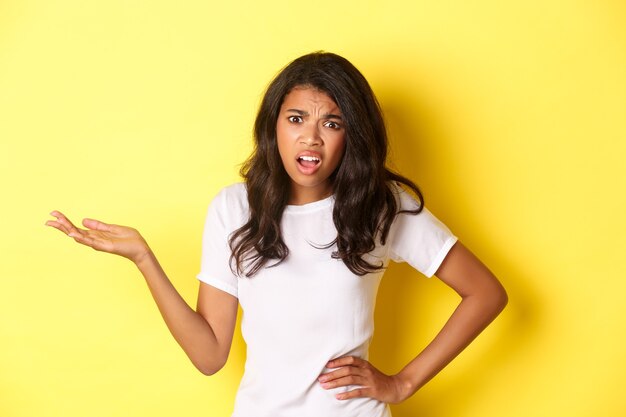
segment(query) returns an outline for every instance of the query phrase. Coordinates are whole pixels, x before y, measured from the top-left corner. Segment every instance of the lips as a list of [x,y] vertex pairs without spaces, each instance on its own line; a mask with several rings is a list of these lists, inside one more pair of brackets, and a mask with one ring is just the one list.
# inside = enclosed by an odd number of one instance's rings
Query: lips
[[322,161],[320,153],[310,151],[306,151],[298,154],[296,158],[296,164],[300,172],[305,175],[312,175],[318,170],[321,165]]

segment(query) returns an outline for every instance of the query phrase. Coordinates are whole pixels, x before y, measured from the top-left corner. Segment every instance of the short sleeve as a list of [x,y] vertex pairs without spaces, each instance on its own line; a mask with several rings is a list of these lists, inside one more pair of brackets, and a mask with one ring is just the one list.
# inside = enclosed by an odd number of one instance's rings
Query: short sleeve
[[[427,277],[433,276],[454,244],[456,243],[457,239],[448,228],[431,213],[428,209],[424,208],[419,214],[402,213],[398,214],[391,228],[389,238],[389,258],[396,262],[406,262]],[[402,189],[399,193],[400,205],[402,209],[414,209],[418,207],[418,203]]]
[[238,278],[230,268],[230,258],[231,252],[228,240],[231,233],[242,225],[241,202],[237,195],[242,192],[236,188],[242,188],[244,184],[237,184],[226,188],[217,194],[209,206],[204,228],[202,243],[201,270],[197,277],[201,281],[237,297],[238,293]]

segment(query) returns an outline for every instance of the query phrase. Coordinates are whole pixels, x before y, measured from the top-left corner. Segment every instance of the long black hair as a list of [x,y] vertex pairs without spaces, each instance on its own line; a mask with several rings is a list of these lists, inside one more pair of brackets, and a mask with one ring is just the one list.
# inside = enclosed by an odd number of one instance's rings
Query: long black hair
[[[299,57],[284,68],[269,85],[263,98],[254,125],[255,150],[241,168],[241,174],[245,180],[250,212],[249,220],[230,236],[231,265],[237,274],[251,277],[271,260],[273,267],[287,258],[289,251],[283,240],[280,225],[282,214],[289,200],[290,180],[279,155],[276,137],[276,125],[281,106],[286,95],[296,87],[311,87],[326,93],[340,108],[345,129],[345,150],[342,161],[331,177],[335,200],[333,220],[337,230],[337,238],[324,247],[338,246],[332,256],[342,260],[354,274],[363,275],[380,270],[383,265],[370,263],[362,257],[375,248],[377,239],[384,245],[395,216],[402,212],[416,214],[423,209],[423,197],[417,186],[410,180],[388,169],[385,165],[388,145],[387,134],[380,107],[370,86],[362,74],[345,58],[332,53],[316,52]],[[416,210],[399,210],[397,196],[398,183],[411,189],[420,202]]]

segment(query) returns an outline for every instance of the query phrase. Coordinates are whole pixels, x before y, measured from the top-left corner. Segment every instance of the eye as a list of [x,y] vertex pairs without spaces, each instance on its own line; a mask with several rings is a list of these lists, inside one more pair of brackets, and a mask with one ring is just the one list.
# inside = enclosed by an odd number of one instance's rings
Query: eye
[[341,125],[336,122],[332,121],[328,121],[324,123],[324,126],[335,130],[339,130],[341,127]]
[[289,122],[294,123],[300,123],[303,121],[301,116],[292,115],[287,118]]

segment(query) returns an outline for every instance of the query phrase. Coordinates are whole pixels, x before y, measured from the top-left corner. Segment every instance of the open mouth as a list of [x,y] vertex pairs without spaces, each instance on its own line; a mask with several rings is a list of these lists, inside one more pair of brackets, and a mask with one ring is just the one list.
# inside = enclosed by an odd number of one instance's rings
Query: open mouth
[[313,156],[301,156],[297,158],[298,163],[302,166],[308,168],[312,168],[316,166],[321,162],[320,158]]

